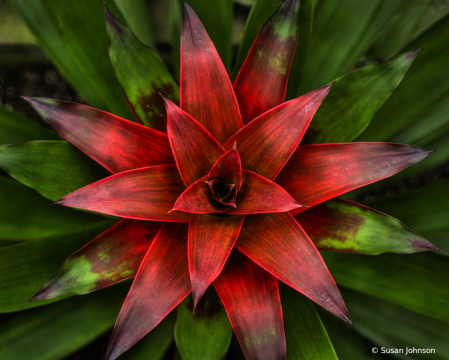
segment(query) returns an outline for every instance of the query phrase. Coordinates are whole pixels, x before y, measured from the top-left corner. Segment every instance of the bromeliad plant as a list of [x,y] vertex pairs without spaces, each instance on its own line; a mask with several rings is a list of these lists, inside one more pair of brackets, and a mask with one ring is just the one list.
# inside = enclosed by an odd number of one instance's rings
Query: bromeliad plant
[[[334,83],[284,103],[290,70],[298,40],[299,0],[285,0],[263,25],[232,86],[220,57],[195,13],[185,3],[181,39],[181,76],[178,107],[178,85],[154,52],[138,41],[126,26],[105,7],[110,56],[129,105],[140,124],[79,104],[40,98],[27,99],[42,117],[65,138],[113,174],[108,177],[64,196],[56,204],[124,218],[67,259],[58,273],[46,282],[32,300],[51,299],[68,294],[85,294],[136,276],[117,320],[108,348],[107,359],[115,359],[152,330],[192,292],[191,310],[201,313],[204,308],[223,305],[246,359],[285,359],[287,353],[278,279],[347,322],[351,321],[341,295],[318,250],[326,250],[370,254],[389,252],[410,253],[438,249],[394,218],[357,203],[336,197],[349,191],[388,177],[425,158],[431,151],[412,146],[383,142],[366,142],[299,145],[317,110],[332,88]],[[420,48],[388,60],[402,64],[402,76],[418,53]],[[372,221],[382,236],[375,236],[367,230]],[[176,337],[179,347],[183,334],[178,327]],[[156,77],[146,75],[146,63]],[[218,340],[229,344],[230,337]]]

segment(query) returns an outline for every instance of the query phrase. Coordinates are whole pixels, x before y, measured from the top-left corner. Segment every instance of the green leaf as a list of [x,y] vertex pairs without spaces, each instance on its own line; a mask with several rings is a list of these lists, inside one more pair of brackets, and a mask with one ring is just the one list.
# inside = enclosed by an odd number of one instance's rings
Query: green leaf
[[305,64],[308,46],[312,30],[314,7],[314,0],[300,0],[300,8],[298,22],[298,40],[294,58],[291,66],[287,91],[286,96],[286,101],[297,97],[301,94],[298,94],[299,86]]
[[132,30],[140,40],[146,45],[154,48],[156,44],[155,43],[152,32],[151,20],[149,15],[149,11],[146,0],[134,0],[131,2],[128,0],[114,0],[114,1]]
[[171,52],[171,62],[175,72],[174,73],[176,79],[180,79],[180,47],[181,27],[183,15],[183,6],[181,0],[170,0],[169,7],[170,5],[170,16],[169,20],[170,24],[170,33],[172,49]]
[[[104,17],[104,8],[101,0],[79,0],[74,3],[56,0],[40,0],[53,25],[57,30],[68,51],[83,73],[89,83],[102,98],[108,107],[108,111],[126,119],[135,120],[128,107],[110,61],[107,46],[108,42]],[[116,14],[120,13],[114,3],[108,2],[109,8]]]
[[0,146],[0,167],[13,177],[24,184],[34,189],[47,198],[54,201],[71,192],[110,175],[110,173],[71,144],[65,141],[34,141],[21,144]]
[[112,225],[113,221],[102,221],[102,222],[74,231],[59,234],[33,241],[26,242],[13,246],[0,249],[0,313],[22,310],[44,305],[55,300],[25,302],[33,296],[44,282],[57,271],[67,257]]
[[446,102],[449,95],[449,68],[446,63],[449,55],[449,48],[446,43],[449,35],[449,16],[447,16],[424,33],[403,50],[408,50],[417,48],[425,45],[426,47],[418,57],[405,78],[385,105],[381,108],[365,131],[357,140],[364,141],[381,141],[389,138],[403,129],[418,121],[427,122],[433,118],[427,118],[428,114],[436,107]]
[[17,143],[40,139],[47,140],[53,140],[58,138],[58,136],[32,120],[18,113],[11,111],[4,107],[0,106],[0,145]]
[[338,1],[330,0],[320,0],[317,5],[315,11],[313,29],[310,41],[305,67],[300,87],[299,94],[304,94],[328,83],[342,74],[344,70],[348,71],[345,61],[349,54],[352,54],[353,47],[358,43],[360,36],[369,24],[381,0],[362,1],[358,0],[342,0]]
[[388,98],[401,81],[420,50],[399,55],[384,62],[375,63],[344,75],[336,80],[329,93],[318,110],[306,133],[302,142],[303,144],[349,142],[353,140],[366,128],[376,112]]
[[210,287],[203,296],[195,309],[195,314],[193,314],[193,302],[191,294],[178,306],[177,315],[175,326],[175,340],[183,360],[194,360],[198,359],[211,360],[221,360],[227,351],[232,337],[232,329],[225,310],[214,288]]
[[[39,0],[8,0],[13,9],[21,16],[48,57],[59,71],[92,106],[101,109],[107,109],[105,101],[93,86],[89,83],[88,79],[80,69],[67,50],[60,36],[51,23],[49,18],[46,13]],[[27,139],[31,141],[36,139]],[[43,140],[47,138],[39,138]]]
[[[413,347],[426,349],[431,348],[435,349],[436,354],[442,356],[449,353],[449,343],[447,340],[447,334],[449,334],[449,324],[414,312],[386,301],[382,300],[354,291],[342,288],[341,292],[347,306],[350,311],[354,326],[354,330],[372,341],[380,347],[395,348],[400,348],[404,349]],[[412,358],[421,358],[422,355],[406,355],[404,354],[399,356],[404,359]],[[437,358],[436,356],[426,355],[430,358]],[[340,325],[347,327],[345,323]]]
[[0,240],[0,249],[6,247],[13,245],[16,245],[23,242],[24,241],[16,240],[18,241],[10,240]]
[[50,206],[51,202],[39,195],[32,189],[27,187],[12,179],[4,177],[0,177],[0,239],[5,240],[32,240],[60,232],[74,229],[78,227],[86,226],[102,220],[103,217],[58,206]]
[[159,93],[163,95],[176,103],[179,103],[179,86],[167,69],[165,65],[156,53],[139,41],[125,25],[106,9],[106,21],[109,39],[109,52],[111,60],[124,91],[128,102],[139,120],[143,124],[166,133],[167,129],[166,122],[166,114],[165,103]]
[[424,236],[446,235],[449,231],[449,203],[447,200],[449,197],[449,179],[438,183],[428,185],[424,187],[391,197],[375,201],[369,202],[369,205],[379,210],[400,218],[406,224],[412,225],[415,230]]
[[449,289],[446,285],[449,280],[449,263],[446,256],[433,252],[427,252],[408,255],[386,254],[376,257],[361,255],[330,252],[322,252],[321,254],[337,284],[392,302],[419,313],[444,321],[449,323],[449,308],[446,303],[449,296]]
[[129,350],[120,356],[121,360],[162,360],[173,341],[174,313],[172,312],[162,320],[160,324],[143,338]]
[[208,0],[189,0],[188,3],[200,19],[208,34],[215,46],[227,70],[229,71],[231,60],[232,21],[233,11],[233,4],[232,0],[216,0],[212,1]]
[[336,354],[324,327],[311,301],[301,294],[280,282],[280,291],[287,346],[287,360],[329,360],[333,359],[337,360]]
[[406,227],[398,220],[383,213],[356,203],[338,198],[334,198],[311,208],[296,215],[296,219],[304,229],[319,250],[339,251],[363,254],[375,255],[387,252],[398,253],[411,253],[437,249],[426,240]]
[[59,360],[85,345],[112,327],[125,297],[129,286],[116,286],[87,296],[71,298],[41,309],[37,311],[26,312],[20,317],[4,326],[0,327],[0,359],[5,360]]

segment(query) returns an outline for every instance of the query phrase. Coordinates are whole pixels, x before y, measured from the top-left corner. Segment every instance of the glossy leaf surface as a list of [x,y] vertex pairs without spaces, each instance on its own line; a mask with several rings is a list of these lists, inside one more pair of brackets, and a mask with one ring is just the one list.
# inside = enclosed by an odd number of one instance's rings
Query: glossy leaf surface
[[69,143],[65,141],[34,141],[26,143],[12,145],[0,146],[0,167],[11,176],[26,185],[34,189],[47,198],[54,201],[59,199],[66,194],[110,175],[110,173]]
[[0,327],[0,356],[2,360],[16,360],[20,359],[35,360],[54,360],[63,358],[87,344],[112,327],[118,312],[128,289],[126,285],[103,291],[84,297],[75,297],[41,309],[37,312],[22,314],[22,317]]
[[234,82],[234,89],[241,111],[244,125],[248,123],[258,116],[283,102],[286,95],[288,78],[298,38],[298,17],[300,5],[299,0],[283,0],[273,15],[265,22],[249,52],[247,57]]
[[165,224],[157,235],[144,258],[120,313],[109,343],[106,360],[114,359],[127,350],[151,330],[175,307],[188,295],[191,290],[190,281],[188,273],[187,248],[187,224]]
[[[108,56],[106,27],[104,21],[104,15],[103,2],[99,0],[79,0],[76,4],[72,4],[55,0],[41,0],[42,4],[53,25],[58,32],[66,48],[83,73],[87,82],[95,89],[97,93],[108,106],[108,110],[117,115],[132,120],[132,114],[128,107],[121,90]],[[120,13],[114,2],[108,0],[108,7],[116,14]]]
[[389,97],[401,81],[420,50],[418,49],[397,56],[382,62],[375,63],[344,75],[336,80],[332,88],[315,115],[303,140],[303,144],[346,142],[354,140],[369,124],[377,111]]
[[49,303],[49,301],[37,301],[27,302],[44,282],[57,271],[65,259],[78,249],[100,233],[105,230],[114,223],[110,221],[103,222],[71,232],[67,232],[32,241],[26,242],[0,250],[0,312],[9,312],[21,310],[43,305]]
[[169,100],[165,99],[168,117],[168,134],[170,142],[179,172],[186,186],[189,186],[199,179],[207,175],[212,167],[221,155],[225,153],[224,149],[210,133],[197,121],[186,112],[178,107]]
[[343,143],[341,144],[328,144],[300,146],[275,181],[288,192],[298,202],[304,205],[312,206],[329,199],[354,189],[388,177],[421,160],[432,151],[407,145],[388,143]]
[[449,280],[449,270],[446,256],[433,252],[427,252],[410,255],[406,257],[395,254],[386,254],[381,257],[369,257],[362,255],[331,252],[323,252],[322,255],[335,279],[339,284],[350,288],[397,304],[419,313],[444,321],[449,323],[449,310],[445,306],[449,292],[448,288],[440,285]]
[[110,215],[141,220],[148,220],[188,222],[188,215],[180,212],[168,213],[172,208],[175,201],[185,188],[180,177],[175,165],[163,165],[127,171],[114,175],[87,186],[65,196],[56,202],[56,204],[103,213]]
[[374,255],[387,252],[400,253],[412,253],[436,249],[432,244],[416,233],[404,226],[401,221],[368,207],[343,199],[336,198],[322,203],[296,215],[295,218],[303,228],[319,250],[339,251]]
[[264,360],[285,359],[286,349],[281,306],[277,280],[241,253],[234,250],[220,275],[214,283],[216,289],[225,308],[235,333],[246,358]]
[[243,168],[254,172],[272,181],[281,170],[296,149],[310,122],[313,116],[330,89],[330,86],[328,86],[283,104],[265,113],[248,124],[237,133],[225,144],[224,148],[229,149],[236,143],[242,162]]
[[346,308],[336,285],[317,249],[304,231],[289,213],[278,213],[253,216],[247,216],[236,244],[237,248],[254,261],[282,281],[305,295],[337,316],[350,322]]
[[140,123],[160,131],[166,132],[166,111],[164,102],[159,93],[175,102],[179,103],[179,87],[158,55],[151,49],[139,41],[130,30],[105,7],[106,21],[109,38],[109,53],[111,60],[128,102],[134,114]]
[[91,241],[67,259],[57,273],[44,284],[32,299],[50,299],[69,294],[85,294],[106,287],[135,275],[144,256],[161,226],[161,222],[141,221],[124,219]]
[[190,218],[188,248],[189,254],[189,267],[192,284],[193,299],[195,307],[208,287],[217,277],[220,273],[237,239],[244,220],[244,216],[231,216],[224,214],[191,214]]
[[174,163],[173,157],[171,153],[167,136],[150,128],[130,122],[111,114],[82,105],[78,104],[41,98],[27,99],[42,117],[48,122],[70,142],[113,173],[129,170],[141,167]]
[[175,337],[176,343],[183,360],[195,360],[199,359],[216,360],[221,360],[225,355],[229,346],[233,332],[225,310],[215,290],[210,288],[199,303],[193,314],[193,300],[189,295],[177,308],[177,314],[175,326]]
[[293,289],[280,282],[280,291],[286,338],[288,352],[287,353],[287,359],[324,360],[338,360],[325,328],[312,303],[305,297]]
[[243,126],[237,101],[230,81],[225,68],[214,46],[197,16],[189,6],[184,2],[184,15],[181,36],[181,97],[180,104],[181,108],[193,117],[201,124],[223,145],[229,138]]
[[4,177],[0,177],[0,202],[2,205],[0,209],[0,240],[21,241],[40,239],[39,238],[89,225],[99,221],[104,220],[104,218],[71,209],[64,209],[53,206],[48,206],[52,203],[44,198],[33,190],[12,179]]
[[11,111],[4,107],[0,106],[0,125],[2,129],[0,133],[0,145],[18,143],[35,140],[57,140],[57,135],[52,133],[37,123],[26,117],[18,113]]
[[236,147],[235,143],[233,148],[232,148],[219,158],[212,168],[208,174],[208,180],[213,180],[217,179],[225,182],[229,184],[235,184],[239,189],[242,184],[242,169],[241,160]]

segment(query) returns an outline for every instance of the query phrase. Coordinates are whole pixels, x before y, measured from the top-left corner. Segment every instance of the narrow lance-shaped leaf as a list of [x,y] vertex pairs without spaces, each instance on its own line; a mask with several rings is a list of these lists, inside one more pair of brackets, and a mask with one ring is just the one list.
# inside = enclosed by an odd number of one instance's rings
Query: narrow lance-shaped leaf
[[280,104],[284,101],[287,88],[288,78],[298,38],[298,17],[300,5],[299,0],[284,0],[273,15],[267,20],[261,29],[253,45],[234,82],[234,89],[242,114],[243,123],[247,124],[255,118],[270,109]]
[[268,179],[273,180],[282,169],[298,146],[313,116],[330,89],[332,85],[314,91],[301,97],[282,104],[258,117],[248,124],[232,137],[224,146],[228,150],[236,143],[242,160],[242,167]]
[[177,346],[184,360],[195,360],[199,359],[220,360],[224,357],[228,349],[232,336],[232,328],[230,324],[225,310],[213,287],[206,292],[193,313],[193,300],[189,295],[177,308],[177,314],[175,326],[175,338]]
[[422,237],[405,226],[398,220],[368,207],[346,200],[335,198],[315,206],[296,215],[295,218],[304,229],[319,250],[325,250],[367,254],[375,255],[387,252],[400,253],[412,253],[430,250],[439,250]]
[[182,222],[188,222],[188,214],[177,212],[168,213],[172,208],[175,201],[185,188],[180,177],[175,165],[164,165],[132,170],[116,174],[80,189],[63,197],[55,203],[66,206],[88,210],[131,219]]
[[166,132],[166,111],[164,102],[159,93],[177,103],[179,102],[179,87],[158,55],[151,49],[139,41],[129,29],[105,7],[106,21],[109,38],[109,54],[129,105],[134,114],[140,123],[160,131]]
[[288,285],[299,291],[329,311],[350,323],[349,316],[345,305],[337,287],[320,254],[313,243],[301,227],[289,213],[278,213],[253,216],[247,216],[235,247],[279,279]]
[[327,144],[300,146],[276,179],[276,183],[282,187],[298,202],[307,206],[312,206],[329,199],[354,189],[388,177],[413,164],[425,158],[431,151],[424,149],[407,145],[388,143],[344,143],[340,144]]
[[315,115],[303,140],[303,144],[342,142],[352,141],[367,127],[377,111],[389,97],[402,80],[405,74],[421,49],[417,49],[356,70],[336,79],[334,85]]
[[66,194],[110,175],[110,173],[68,142],[64,141],[35,141],[31,142],[13,145],[0,146],[0,167],[13,177],[24,184],[34,189],[44,196],[51,200],[56,201]]
[[187,187],[199,179],[207,175],[219,157],[225,153],[224,149],[217,141],[202,125],[186,112],[167,99],[165,99],[168,117],[168,134],[170,142],[179,172],[184,182]]
[[192,286],[194,308],[196,307],[201,297],[212,282],[217,278],[226,262],[237,239],[244,220],[244,216],[231,216],[223,214],[191,214],[190,219],[188,247],[189,255],[189,267]]
[[184,2],[184,15],[181,36],[181,97],[180,104],[181,108],[192,116],[201,124],[223,145],[229,138],[243,126],[239,108],[233,89],[225,68],[214,46],[197,16],[188,5]]
[[232,149],[228,151],[217,160],[208,174],[208,180],[214,180],[216,179],[224,181],[230,184],[235,184],[239,189],[242,184],[242,169],[241,160],[237,150],[236,143],[235,143]]
[[215,287],[226,310],[232,326],[247,360],[284,360],[286,355],[286,348],[282,314],[278,285],[278,281],[272,276],[238,251],[234,250],[220,275],[214,283]]
[[29,101],[38,113],[70,142],[113,173],[149,166],[175,163],[170,148],[167,135],[152,129],[131,122],[114,115],[82,105],[73,103],[41,98],[30,98]]
[[155,327],[161,320],[189,294],[191,290],[188,272],[187,249],[187,237],[188,227],[184,224],[167,224],[162,226],[161,230],[153,242],[144,258],[120,313],[109,343],[106,360],[113,360],[132,346]]
[[87,227],[83,227],[75,231],[65,232],[36,240],[26,242],[0,250],[0,313],[18,311],[44,305],[53,301],[35,301],[27,302],[36,292],[43,283],[56,272],[67,257],[96,236],[110,227],[114,223],[111,221],[103,221]]
[[135,275],[145,254],[163,223],[157,222],[130,220],[126,219],[121,221],[94,239],[67,259],[59,271],[42,286],[32,300],[50,299],[69,294],[85,294],[106,287]]
[[[108,107],[109,111],[121,117],[132,120],[133,116],[126,102],[108,56],[106,27],[104,21],[103,0],[79,0],[75,3],[62,2],[57,0],[42,0],[40,1],[52,23],[58,32],[67,50],[82,72],[87,80]],[[120,12],[113,1],[106,0],[109,7],[116,15]]]

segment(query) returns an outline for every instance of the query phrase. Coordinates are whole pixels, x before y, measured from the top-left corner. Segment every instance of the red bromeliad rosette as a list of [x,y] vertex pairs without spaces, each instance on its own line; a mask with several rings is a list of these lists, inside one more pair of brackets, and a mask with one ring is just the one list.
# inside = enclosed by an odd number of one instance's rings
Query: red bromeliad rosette
[[[332,84],[284,103],[289,73],[298,37],[297,18],[300,3],[295,0],[285,0],[261,29],[233,86],[210,39],[194,12],[185,4],[181,46],[180,106],[176,106],[178,86],[166,69],[160,68],[160,78],[147,88],[135,86],[145,82],[144,65],[154,60],[156,54],[135,39],[130,31],[106,9],[111,58],[130,106],[139,121],[151,125],[153,129],[83,105],[38,98],[28,99],[37,111],[65,138],[114,174],[65,196],[56,204],[93,211],[125,218],[69,258],[58,273],[45,283],[33,299],[48,299],[67,294],[81,294],[105,287],[135,275],[135,280],[118,318],[109,346],[107,359],[115,359],[150,331],[192,291],[195,308],[208,287],[213,284],[225,308],[235,333],[247,359],[285,359],[286,348],[278,281],[282,281],[344,320],[350,322],[347,310],[337,287],[317,249],[369,253],[390,252],[407,253],[436,249],[433,245],[406,228],[397,220],[353,202],[333,198],[346,192],[392,175],[424,158],[430,151],[412,146],[388,143],[346,143],[298,146],[318,108],[330,90]],[[375,239],[330,243],[327,238],[341,227],[348,232],[363,231],[364,221],[357,223],[357,213],[365,213],[372,218],[380,217],[386,229],[396,233],[390,241]],[[138,63],[135,73],[130,59]]]

